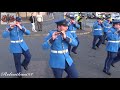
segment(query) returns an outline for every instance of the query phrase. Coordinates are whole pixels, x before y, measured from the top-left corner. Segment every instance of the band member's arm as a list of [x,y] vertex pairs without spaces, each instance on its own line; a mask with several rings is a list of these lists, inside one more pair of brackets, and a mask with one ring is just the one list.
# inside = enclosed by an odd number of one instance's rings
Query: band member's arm
[[105,28],[112,27],[106,23],[108,22],[103,22],[102,24],[104,28]]
[[106,23],[104,21],[102,24],[103,28],[106,28]]
[[101,24],[100,24],[103,29],[104,27],[103,23],[102,22]]
[[107,38],[110,40],[117,40],[118,33],[117,30],[114,34],[111,30],[108,30],[107,34]]
[[66,37],[65,41],[71,45],[72,46],[77,46],[78,44],[77,40],[70,34],[72,33],[69,33],[69,37],[67,34]]
[[80,25],[79,24],[75,22],[75,24],[74,24],[76,28],[80,28]]
[[119,34],[120,37],[120,30],[116,32]]
[[21,30],[20,28],[21,32],[22,30],[25,35],[30,35],[31,31],[30,33],[30,30],[27,30],[23,25]]
[[52,34],[49,32],[47,36],[47,38],[46,36],[42,45],[42,48],[45,49],[49,49],[54,41],[52,38]]
[[95,22],[93,25],[93,29],[97,29],[98,27],[98,23]]
[[3,33],[2,34],[3,39],[4,38],[8,38],[10,35],[10,31],[12,31],[12,29],[9,25]]
[[55,41],[51,38],[49,40],[50,45],[51,44]]

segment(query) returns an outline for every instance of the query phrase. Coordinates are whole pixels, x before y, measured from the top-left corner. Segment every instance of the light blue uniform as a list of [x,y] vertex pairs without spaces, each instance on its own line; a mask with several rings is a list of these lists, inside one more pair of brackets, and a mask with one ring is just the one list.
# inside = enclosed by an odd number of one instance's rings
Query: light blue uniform
[[58,30],[51,30],[48,35],[45,39],[44,43],[42,45],[43,49],[50,49],[51,53],[50,51],[50,58],[49,63],[51,68],[56,68],[65,69],[65,61],[67,61],[68,65],[71,66],[73,62],[72,58],[69,56],[68,49],[68,44],[72,45],[73,46],[77,46],[78,43],[77,42],[75,38],[73,38],[73,37],[69,31],[66,32],[67,38],[66,40],[68,41],[63,40],[61,33],[55,40],[54,40],[52,44],[51,44],[49,40],[52,38],[52,34]]
[[[22,28],[26,31],[24,32],[21,30],[16,26],[14,27],[12,31],[5,30],[2,34],[3,39],[4,38],[6,38],[10,37],[10,43],[11,41],[9,48],[11,53],[22,53],[22,49],[25,51],[29,50],[28,49],[28,47],[25,42],[23,38],[23,34],[30,35],[30,31],[28,30],[22,25]],[[9,28],[10,28],[10,26],[6,27]],[[18,42],[19,42],[19,43],[18,44]]]
[[102,27],[98,22],[97,20],[95,23],[94,21],[93,28],[93,35],[103,35],[103,28]]
[[120,38],[120,35],[117,33],[116,32],[117,30],[116,29],[112,27],[113,28],[109,28],[111,29],[107,32],[107,36],[108,42],[106,48],[107,51],[114,52],[118,52],[118,50],[120,46],[120,40],[119,42]]
[[[92,45],[92,49],[95,49],[96,51],[96,45],[99,49],[99,47],[103,41],[103,28],[102,24],[99,24],[97,20],[95,23],[94,21],[93,28],[93,36],[94,36]],[[99,39],[98,43],[97,41]],[[97,43],[96,43],[96,42],[97,42]]]
[[107,58],[106,58],[104,67],[103,72],[107,74],[107,75],[111,75],[111,73],[109,71],[112,64],[113,67],[113,64],[117,61],[119,61],[116,59],[119,59],[119,55],[118,57],[117,55],[120,45],[120,33],[117,29],[117,28],[114,27],[114,25],[120,23],[120,21],[118,20],[116,20],[111,23],[113,23],[113,27],[108,30],[107,35],[107,39],[108,41],[106,46],[107,54]]
[[[78,44],[78,45],[73,47],[72,50],[72,52],[76,53],[77,47],[78,49],[79,43],[80,43],[76,33],[76,32],[78,28],[79,30],[80,26],[77,22],[73,23],[70,23],[70,20],[68,24],[69,26],[68,27],[68,31],[70,31],[74,38],[77,40]],[[71,47],[70,44],[68,48],[69,52],[70,54],[71,48]]]
[[80,25],[77,23],[73,24],[72,25],[69,21],[68,32],[69,30],[75,39],[77,37],[76,32],[79,27],[80,29]]
[[109,20],[105,20],[103,23],[103,31],[106,32],[113,26],[107,21]]
[[107,39],[108,41],[106,46],[107,54],[107,58],[106,58],[104,67],[103,72],[104,72],[109,75],[111,75],[110,71],[109,73],[110,67],[113,63],[116,56],[117,56],[117,52],[118,52],[120,45],[119,47],[120,40],[120,36],[117,32],[117,30],[113,27],[109,29],[107,33]]

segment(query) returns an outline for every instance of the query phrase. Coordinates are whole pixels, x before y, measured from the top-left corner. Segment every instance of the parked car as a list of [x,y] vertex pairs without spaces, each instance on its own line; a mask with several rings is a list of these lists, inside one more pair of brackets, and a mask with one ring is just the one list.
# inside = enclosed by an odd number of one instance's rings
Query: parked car
[[111,15],[111,19],[114,20],[120,20],[120,14],[118,13],[112,13]]
[[87,16],[87,18],[91,19],[95,19],[96,17],[94,13],[88,13]]
[[75,17],[77,17],[79,14],[79,12],[67,12],[66,15],[68,18],[72,16]]

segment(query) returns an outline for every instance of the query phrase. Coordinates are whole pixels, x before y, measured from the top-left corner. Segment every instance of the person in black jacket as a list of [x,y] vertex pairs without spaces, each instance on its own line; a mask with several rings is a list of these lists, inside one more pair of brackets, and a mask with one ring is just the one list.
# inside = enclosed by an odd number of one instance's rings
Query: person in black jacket
[[32,25],[32,30],[33,32],[37,32],[35,29],[35,19],[36,19],[34,15],[32,14],[34,13],[32,13],[29,19]]

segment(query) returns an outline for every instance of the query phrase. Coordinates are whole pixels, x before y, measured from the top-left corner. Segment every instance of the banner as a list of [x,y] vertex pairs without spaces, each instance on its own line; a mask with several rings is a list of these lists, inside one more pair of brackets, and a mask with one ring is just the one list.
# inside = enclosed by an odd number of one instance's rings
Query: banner
[[15,22],[16,14],[17,13],[13,13],[1,12],[1,24],[11,24]]

